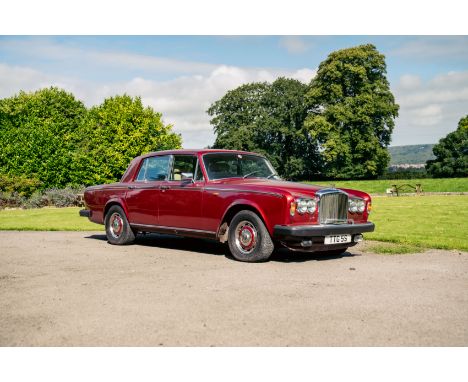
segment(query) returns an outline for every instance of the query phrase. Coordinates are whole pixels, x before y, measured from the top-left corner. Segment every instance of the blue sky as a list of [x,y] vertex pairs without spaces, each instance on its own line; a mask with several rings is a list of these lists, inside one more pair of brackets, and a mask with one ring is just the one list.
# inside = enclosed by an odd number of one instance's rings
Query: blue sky
[[433,143],[454,129],[459,119],[468,113],[468,37],[448,36],[111,36],[38,36],[28,37],[2,36],[0,40],[0,97],[8,97],[22,90],[32,90],[51,85],[60,86],[72,92],[88,105],[100,103],[107,96],[125,93],[142,96],[143,102],[162,112],[165,122],[173,124],[175,131],[182,134],[185,147],[203,147],[212,143],[214,138],[206,110],[211,103],[219,98],[228,90],[250,81],[271,81],[282,74],[309,83],[321,61],[333,50],[371,42],[386,56],[388,76],[392,89],[401,108],[393,136],[392,145]]

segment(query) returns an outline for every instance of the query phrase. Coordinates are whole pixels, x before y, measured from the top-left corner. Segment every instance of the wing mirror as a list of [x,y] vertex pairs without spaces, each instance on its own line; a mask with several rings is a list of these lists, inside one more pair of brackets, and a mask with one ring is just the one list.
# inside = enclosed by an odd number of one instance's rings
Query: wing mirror
[[186,173],[182,172],[181,175],[181,180],[187,182],[192,182],[194,181],[193,176],[194,178],[194,174],[192,173]]

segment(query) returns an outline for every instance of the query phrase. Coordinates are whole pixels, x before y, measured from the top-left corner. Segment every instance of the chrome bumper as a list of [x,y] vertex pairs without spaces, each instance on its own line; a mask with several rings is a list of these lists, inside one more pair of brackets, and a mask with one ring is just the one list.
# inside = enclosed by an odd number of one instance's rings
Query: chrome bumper
[[274,228],[274,238],[281,239],[294,239],[311,237],[346,234],[359,234],[374,231],[375,227],[374,223],[370,222],[355,224],[318,225],[308,225],[296,226],[276,225]]

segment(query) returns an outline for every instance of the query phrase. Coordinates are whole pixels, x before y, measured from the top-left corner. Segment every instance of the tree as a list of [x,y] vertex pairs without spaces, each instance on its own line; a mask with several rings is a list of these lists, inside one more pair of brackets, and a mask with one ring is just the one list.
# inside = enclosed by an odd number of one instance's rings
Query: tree
[[440,140],[433,148],[433,152],[437,159],[426,161],[426,170],[434,177],[464,177],[468,176],[468,115],[459,121],[457,130],[448,134],[448,135]]
[[265,82],[246,84],[228,92],[219,100],[212,104],[208,110],[216,137],[214,148],[220,148],[253,151],[264,154],[272,163],[280,175],[290,179],[308,177],[316,172],[318,160],[317,147],[310,135],[303,127],[306,111],[304,104],[304,96],[307,90],[307,86],[299,81],[285,78],[279,78],[271,84]]
[[75,144],[75,134],[86,114],[86,109],[82,102],[75,99],[72,94],[60,89],[52,87],[29,93],[21,91],[18,95],[0,100],[0,164],[1,172],[15,176],[26,176],[32,178],[38,178],[44,186],[53,187],[62,187],[71,181],[70,171]]
[[164,125],[161,114],[156,112],[150,107],[144,107],[140,97],[133,98],[127,95],[106,98],[100,106],[91,107],[81,127],[78,147],[75,156],[73,171],[73,183],[85,185],[112,182],[117,181],[122,175],[133,158],[147,152],[177,148],[181,148],[181,139],[180,135],[173,133],[171,125]]
[[336,51],[330,54],[327,59],[320,64],[317,75],[311,82],[306,97],[308,112],[305,125],[312,137],[318,140],[324,167],[323,175],[334,178],[373,178],[383,173],[387,167],[390,159],[387,149],[394,126],[394,120],[398,115],[399,106],[395,102],[386,77],[385,55],[380,54],[374,46],[369,44]]

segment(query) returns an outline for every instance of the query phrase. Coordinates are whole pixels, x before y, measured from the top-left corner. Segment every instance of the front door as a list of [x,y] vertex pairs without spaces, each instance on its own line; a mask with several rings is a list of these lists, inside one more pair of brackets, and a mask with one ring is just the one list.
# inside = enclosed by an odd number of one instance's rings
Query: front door
[[158,225],[158,208],[160,188],[163,183],[168,179],[171,155],[162,155],[145,158],[141,165],[136,178],[133,182],[128,183],[128,190],[126,194],[126,202],[128,209],[128,216],[130,224],[149,225],[151,226]]
[[159,215],[158,226],[192,229],[196,230],[200,228],[201,220],[204,181],[202,173],[198,166],[197,157],[194,155],[174,155],[172,169],[168,180],[161,183],[161,189],[159,199]]

